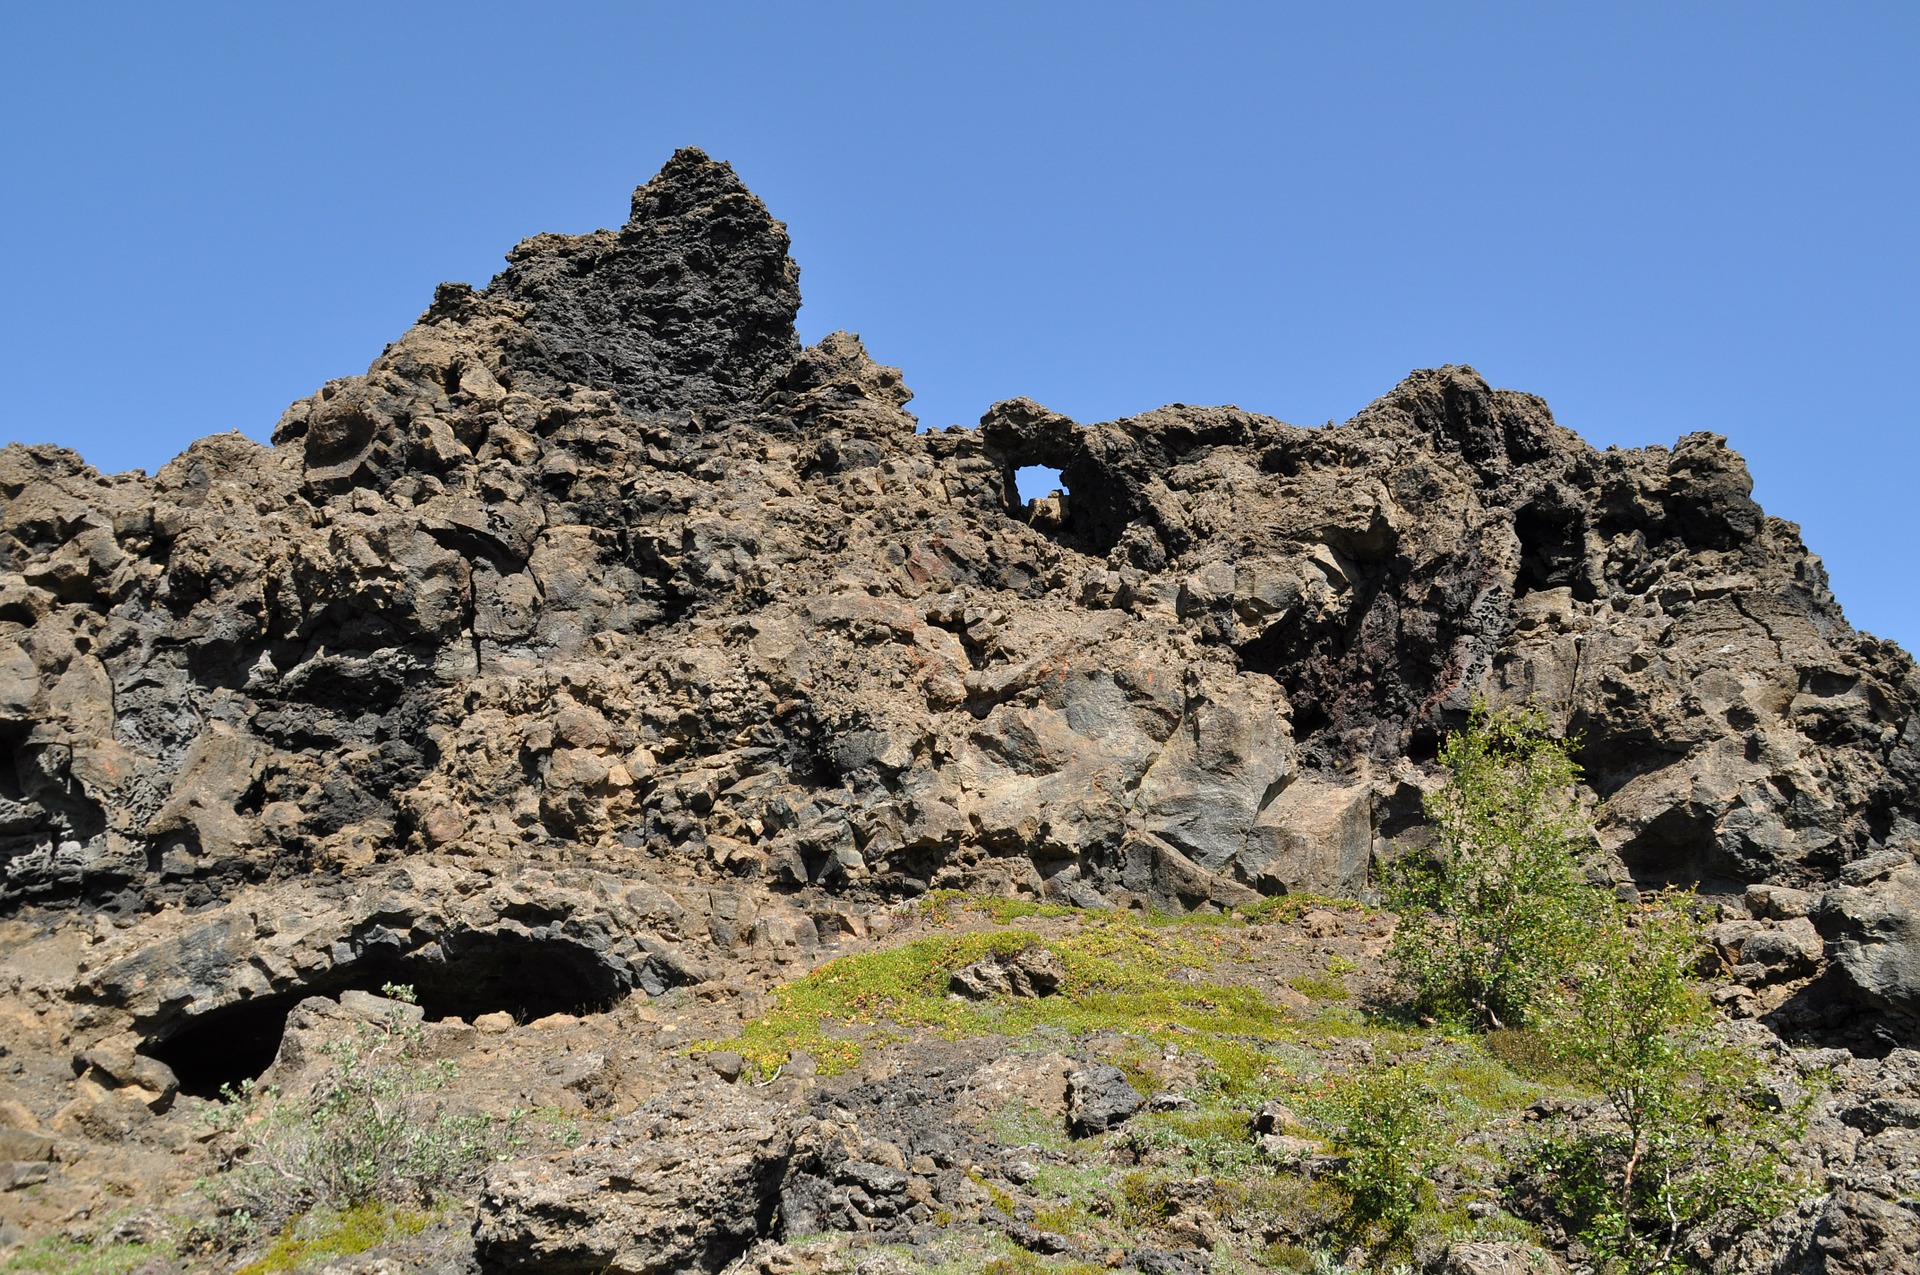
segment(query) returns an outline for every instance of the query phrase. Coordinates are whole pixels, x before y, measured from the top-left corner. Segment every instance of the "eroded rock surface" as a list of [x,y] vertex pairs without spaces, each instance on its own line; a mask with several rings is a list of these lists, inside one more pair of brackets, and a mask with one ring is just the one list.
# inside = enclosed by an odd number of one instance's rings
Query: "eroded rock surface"
[[[775,975],[886,934],[896,902],[942,886],[1098,907],[1223,908],[1279,892],[1360,895],[1395,842],[1415,842],[1437,742],[1478,696],[1536,703],[1577,733],[1614,885],[1691,884],[1720,904],[1713,943],[1733,976],[1721,1007],[1793,1039],[1882,1057],[1919,1031],[1920,678],[1905,651],[1850,628],[1795,527],[1759,510],[1741,458],[1708,433],[1652,449],[1595,451],[1542,404],[1457,366],[1416,372],[1346,424],[1311,430],[1231,407],[1171,406],[1120,421],[1080,424],[1025,398],[993,405],[977,427],[918,431],[904,379],[844,332],[802,349],[793,331],[800,291],[785,231],[726,165],[684,150],[639,191],[620,229],[525,240],[488,288],[449,285],[371,367],[291,406],[265,446],[234,433],[202,439],[155,474],[102,475],[53,445],[0,449],[0,879],[19,1085],[54,1094],[71,1137],[133,1138],[179,1093],[202,1098],[398,978],[419,988],[428,1019],[480,1035],[686,989],[744,1010]],[[715,1115],[713,1178],[673,1179],[590,1221],[560,1216],[578,1183],[622,1172],[601,1146],[554,1165],[574,1188],[511,1175],[496,1182],[480,1251],[504,1269],[712,1268],[772,1232],[709,1222],[778,1208],[864,1222],[941,1206],[896,1165],[799,1174],[793,1119]],[[1908,1252],[1905,1196],[1870,1173],[1822,1205],[1836,1270]],[[1061,972],[1002,960],[967,971],[956,996],[1049,995]],[[633,1096],[603,1051],[583,1049],[553,1073],[560,1093]],[[22,1186],[45,1177],[50,1136],[24,1105],[6,1119]],[[1063,493],[1022,503],[1016,470],[1057,467]],[[1081,1104],[1082,1083],[1051,1062],[1040,1105]],[[1521,1260],[1463,1250],[1454,1265]]]

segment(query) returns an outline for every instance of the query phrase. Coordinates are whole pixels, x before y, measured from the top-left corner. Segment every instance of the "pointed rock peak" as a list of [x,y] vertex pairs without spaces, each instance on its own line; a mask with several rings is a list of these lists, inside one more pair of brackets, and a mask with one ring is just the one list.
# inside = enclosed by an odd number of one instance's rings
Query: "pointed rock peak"
[[1376,428],[1408,425],[1430,436],[1447,449],[1457,451],[1483,470],[1491,472],[1541,457],[1546,451],[1557,428],[1544,403],[1534,396],[1494,389],[1469,365],[1448,365],[1435,369],[1421,369],[1410,373],[1391,391],[1364,409],[1352,422]]
[[685,147],[676,151],[657,175],[633,192],[628,230],[649,222],[679,215],[730,197],[744,197],[764,217],[771,220],[762,202],[744,185],[729,162],[713,160],[699,148]]
[[788,233],[727,165],[690,148],[678,151],[655,178],[634,192],[631,218],[622,229],[581,236],[540,235],[517,246],[488,293],[528,305],[524,324],[534,338],[506,352],[515,376],[552,391],[572,383],[612,391],[627,408],[643,411],[724,410],[755,399],[792,363],[800,349],[793,325],[800,303],[798,268],[788,256]]

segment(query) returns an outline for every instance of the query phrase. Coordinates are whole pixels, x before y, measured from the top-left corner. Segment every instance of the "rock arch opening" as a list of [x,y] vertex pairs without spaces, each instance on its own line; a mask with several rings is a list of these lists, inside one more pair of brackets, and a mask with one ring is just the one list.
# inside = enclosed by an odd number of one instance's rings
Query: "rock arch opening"
[[1035,464],[1018,467],[1015,472],[1015,486],[1020,500],[1029,504],[1034,500],[1044,498],[1057,492],[1064,493],[1060,469]]
[[568,939],[513,933],[488,933],[453,936],[415,952],[383,954],[376,950],[301,987],[241,1001],[171,1023],[153,1032],[142,1051],[171,1067],[183,1093],[210,1099],[265,1072],[278,1054],[291,1009],[309,996],[335,996],[350,989],[377,993],[387,984],[411,985],[427,1021],[466,1020],[501,1011],[523,1024],[555,1013],[584,1016],[605,1012],[629,995],[637,983],[655,983],[623,961]]

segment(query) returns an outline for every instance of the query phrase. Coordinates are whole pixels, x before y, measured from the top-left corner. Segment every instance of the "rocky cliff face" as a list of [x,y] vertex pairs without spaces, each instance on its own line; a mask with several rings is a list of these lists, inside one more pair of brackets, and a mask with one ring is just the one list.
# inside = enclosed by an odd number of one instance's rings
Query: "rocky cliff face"
[[[1728,958],[1749,972],[1738,1011],[1873,1051],[1912,1038],[1920,985],[1911,852],[1920,831],[1920,679],[1905,651],[1850,628],[1795,528],[1759,510],[1742,460],[1712,434],[1646,450],[1593,450],[1530,395],[1491,388],[1468,367],[1417,371],[1345,425],[1309,430],[1234,408],[1167,407],[1122,421],[1082,425],[1023,398],[992,406],[978,428],[917,432],[903,379],[843,332],[803,350],[793,333],[799,282],[784,230],[726,166],[689,149],[640,190],[621,229],[526,240],[487,289],[453,285],[370,368],[291,406],[264,447],[234,433],[201,440],[155,474],[100,475],[57,446],[0,450],[0,901],[36,925],[99,914],[126,930],[60,994],[123,1020],[161,1053],[241,1003],[279,1005],[394,967],[469,954],[505,1003],[537,1011],[705,978],[703,965],[754,945],[812,951],[880,904],[946,886],[1100,906],[1219,907],[1280,891],[1357,894],[1395,840],[1417,839],[1428,762],[1475,695],[1537,702],[1576,733],[1618,882],[1692,884],[1724,901]],[[551,995],[513,984],[514,953],[560,944],[578,978]],[[1059,468],[1063,493],[1022,502],[1016,469]]]
[[[587,853],[765,891],[897,897],[933,885],[995,886],[1093,903],[1128,894],[1179,907],[1285,889],[1354,892],[1389,839],[1412,829],[1424,763],[1476,693],[1536,700],[1576,732],[1623,880],[1811,886],[1920,835],[1919,681],[1905,652],[1849,628],[1794,528],[1759,511],[1739,456],[1704,433],[1665,449],[1594,451],[1529,395],[1493,390],[1465,367],[1417,372],[1344,426],[1307,430],[1232,408],[1176,407],[1086,426],[1021,399],[993,406],[979,428],[916,433],[903,380],[843,333],[803,351],[792,330],[800,293],[784,230],[726,166],[685,150],[637,194],[622,229],[526,240],[487,290],[454,285],[369,369],[292,406],[265,448],[234,434],[204,439],[157,473],[102,476],[57,447],[9,447],[0,457],[4,891],[10,905],[78,903],[124,911],[225,900],[239,883],[360,872],[376,861],[452,857],[504,865]],[[1027,464],[1059,468],[1064,495],[1023,504],[1013,474]]]

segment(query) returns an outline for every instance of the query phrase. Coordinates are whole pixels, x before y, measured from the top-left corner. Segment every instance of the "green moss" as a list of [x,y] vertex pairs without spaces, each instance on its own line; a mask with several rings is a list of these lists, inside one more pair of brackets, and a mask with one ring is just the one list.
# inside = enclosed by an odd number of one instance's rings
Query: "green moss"
[[416,1234],[430,1225],[436,1215],[399,1209],[380,1203],[369,1203],[342,1212],[312,1213],[291,1221],[261,1257],[241,1268],[235,1275],[271,1275],[276,1272],[289,1272],[316,1261],[359,1254],[383,1242]]
[[[1125,915],[1084,912],[1074,933],[1051,939],[1019,928],[924,937],[890,949],[840,958],[774,992],[772,1007],[731,1040],[702,1042],[695,1049],[733,1048],[765,1075],[799,1052],[811,1054],[825,1075],[848,1070],[887,1027],[928,1029],[953,1037],[994,1033],[1024,1037],[1048,1028],[1075,1034],[1109,1029],[1178,1042],[1191,1052],[1249,1065],[1236,1040],[1281,1040],[1293,1020],[1251,987],[1179,980],[1179,972],[1205,970],[1226,954],[1216,937],[1195,937],[1181,927],[1159,927]],[[980,1003],[951,998],[947,988],[954,971],[992,954],[1010,956],[1031,947],[1048,948],[1067,971],[1060,993],[1042,998],[1002,998]]]
[[951,924],[962,911],[986,916],[1001,925],[1028,918],[1061,918],[1088,914],[1089,910],[1061,904],[1043,902],[1038,900],[976,895],[956,890],[945,889],[928,892],[917,900],[915,906],[920,913],[937,924]]
[[0,1271],[56,1275],[126,1275],[150,1263],[170,1260],[175,1254],[170,1246],[157,1243],[81,1243],[60,1235],[31,1241],[8,1258]]
[[1344,980],[1336,974],[1322,972],[1298,975],[1289,980],[1289,986],[1312,999],[1326,1001],[1343,1001],[1349,999],[1350,992]]

